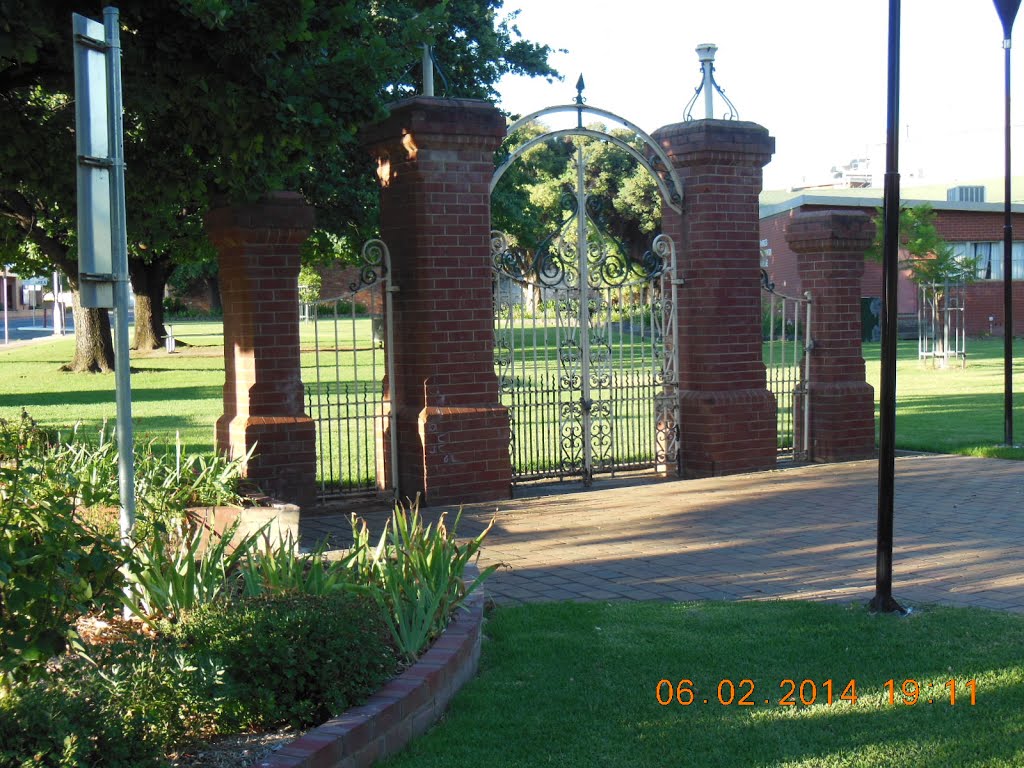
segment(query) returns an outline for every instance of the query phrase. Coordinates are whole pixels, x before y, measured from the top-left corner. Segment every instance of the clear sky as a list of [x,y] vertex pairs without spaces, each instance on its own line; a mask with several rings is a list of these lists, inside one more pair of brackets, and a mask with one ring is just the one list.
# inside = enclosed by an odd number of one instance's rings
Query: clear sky
[[[878,185],[884,168],[888,18],[888,0],[617,0],[506,0],[504,11],[522,11],[515,22],[526,38],[569,51],[552,55],[552,63],[566,77],[562,83],[508,76],[498,83],[504,109],[521,114],[572,101],[577,75],[584,74],[588,103],[623,116],[647,131],[684,120],[684,110],[702,76],[694,49],[701,43],[718,44],[715,77],[744,119],[761,124],[776,138],[776,155],[764,171],[766,190],[822,180],[831,167],[857,157],[872,156]],[[992,0],[902,0],[902,20],[900,169],[903,183],[945,183],[1003,176],[1004,66],[1001,25]],[[1014,145],[1014,175],[1024,164],[1024,11],[1014,27],[1012,61]]]

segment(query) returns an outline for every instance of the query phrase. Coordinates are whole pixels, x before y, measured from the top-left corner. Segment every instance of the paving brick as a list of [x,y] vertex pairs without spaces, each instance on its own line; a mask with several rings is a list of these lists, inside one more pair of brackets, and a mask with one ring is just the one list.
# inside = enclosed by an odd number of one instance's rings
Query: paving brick
[[[530,496],[498,503],[466,506],[462,517],[468,531],[471,521],[489,520],[497,505],[499,525],[489,535],[482,552],[481,565],[516,556],[515,570],[497,572],[488,584],[488,594],[502,604],[551,600],[665,599],[684,601],[704,599],[812,599],[832,602],[867,601],[873,593],[877,467],[875,460],[799,467],[777,472],[651,483],[545,496],[532,488]],[[894,552],[894,596],[910,604],[977,605],[1024,614],[1024,575],[1019,566],[1024,548],[1024,483],[1020,463],[970,457],[929,455],[898,457],[896,464],[897,519]],[[595,546],[597,524],[629,534]],[[981,487],[993,499],[982,504],[975,500]],[[321,515],[316,518],[317,531],[330,526]],[[425,510],[429,521],[444,509]],[[348,526],[347,516],[339,516],[339,528]]]

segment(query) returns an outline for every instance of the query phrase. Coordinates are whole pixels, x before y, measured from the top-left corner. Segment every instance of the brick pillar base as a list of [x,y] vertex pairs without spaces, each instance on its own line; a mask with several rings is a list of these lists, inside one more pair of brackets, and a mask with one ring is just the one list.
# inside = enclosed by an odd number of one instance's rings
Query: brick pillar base
[[315,424],[305,413],[300,363],[298,286],[299,249],[314,226],[313,209],[296,193],[274,193],[254,204],[212,210],[206,218],[206,229],[219,255],[220,279],[224,316],[224,354],[225,364],[224,413],[216,423],[216,448],[235,459],[256,448],[245,468],[245,476],[274,498],[301,505],[313,503],[316,490]]
[[[381,235],[391,250],[393,280],[398,289],[394,303],[394,368],[388,379],[388,396],[396,415],[390,428],[398,430],[400,495],[411,497],[419,493],[432,505],[508,498],[511,489],[510,432],[507,408],[501,405],[493,357],[493,313],[489,182],[494,170],[494,153],[505,135],[505,118],[488,102],[415,97],[391,106],[389,118],[365,130],[363,137],[377,163],[381,186]],[[384,454],[390,453],[389,435],[384,444]]]
[[786,238],[796,256],[802,287],[812,295],[812,341],[808,395],[810,399],[810,453],[813,460],[827,462],[869,457],[875,454],[874,390],[866,381],[861,345],[860,296],[865,254],[873,239],[875,227],[864,212],[820,211],[800,213],[787,226]]
[[678,323],[680,347],[677,351],[680,382],[680,435],[684,476],[694,477],[727,474],[773,468],[776,464],[777,444],[776,402],[767,386],[761,339],[761,305],[758,196],[762,185],[762,169],[774,152],[774,141],[763,127],[749,122],[700,120],[663,127],[653,134],[679,172],[683,184],[685,213],[680,215],[667,208],[663,214],[663,230],[676,241],[680,255],[677,268],[685,282],[679,293]]
[[680,420],[682,428],[684,477],[705,477],[739,473],[775,467],[777,453],[776,442],[777,437],[776,404],[774,396],[770,391],[758,389],[714,392],[686,391],[681,392]]

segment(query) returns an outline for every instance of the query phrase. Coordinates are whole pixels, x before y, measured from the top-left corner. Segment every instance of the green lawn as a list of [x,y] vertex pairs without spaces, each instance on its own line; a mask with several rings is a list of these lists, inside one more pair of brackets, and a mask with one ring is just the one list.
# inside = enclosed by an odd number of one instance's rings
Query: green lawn
[[[998,447],[1003,435],[1003,396],[1002,341],[997,340],[969,340],[967,369],[934,369],[916,359],[916,343],[901,341],[898,368],[897,447],[1024,459],[1024,450]],[[177,430],[190,450],[212,449],[214,424],[222,409],[222,331],[220,323],[178,322],[174,324],[175,337],[188,344],[171,356],[162,350],[132,357],[133,416],[140,437],[172,443]],[[81,421],[83,429],[98,430],[105,420],[114,421],[114,378],[110,375],[79,375],[59,372],[60,365],[71,359],[73,340],[65,339],[0,351],[0,418],[17,417],[22,407],[43,424],[65,427]],[[369,320],[360,320],[353,339],[320,336],[334,350],[358,348],[358,352],[329,352],[319,358],[321,381],[332,386],[350,379],[354,363],[383,362],[382,352],[371,344]],[[1024,360],[1018,356],[1015,371],[1016,406],[1015,432],[1024,443]],[[316,381],[317,362],[310,351],[313,347],[313,323],[303,323],[303,377],[308,385]],[[879,344],[865,344],[868,381],[879,391]]]
[[[144,355],[132,354],[132,411],[138,440],[155,439],[163,443],[174,443],[176,430],[190,451],[212,449],[214,423],[222,411],[222,391],[224,380],[222,323],[174,322],[174,336],[190,346],[181,346],[174,355],[161,350]],[[105,421],[115,422],[115,383],[113,374],[73,374],[60,371],[60,366],[70,361],[74,350],[74,338],[40,342],[10,350],[0,350],[0,418],[17,418],[23,408],[41,424],[64,428],[80,422],[84,431],[98,431]]]
[[[633,603],[555,604],[498,608],[486,625],[480,675],[464,688],[441,723],[386,766],[390,768],[472,768],[531,768],[546,765],[568,768],[693,766],[807,768],[918,766],[1019,766],[1024,764],[1024,667],[1020,651],[1024,644],[1024,617],[969,609],[927,608],[906,618],[869,615],[863,607],[797,603],[706,603],[692,604]],[[915,680],[921,691],[915,705],[904,703],[904,680]],[[839,700],[852,679],[858,701]],[[688,680],[678,698],[694,702],[683,707],[673,695],[681,680]],[[950,706],[948,680],[955,680],[956,705]],[[778,703],[793,687],[794,707]],[[832,680],[832,704],[827,703],[827,680]],[[893,706],[885,683],[893,679]]]
[[[896,442],[898,448],[1005,458],[1024,459],[1024,448],[1009,449],[1001,446],[1004,434],[1003,343],[1001,339],[971,340],[967,342],[967,368],[957,366],[947,369],[933,368],[930,361],[918,361],[916,342],[900,341],[897,371],[897,397]],[[1017,445],[1024,443],[1024,359],[1019,342],[1015,346],[1014,385],[1014,434]],[[868,382],[875,386],[876,412],[880,378],[880,344],[868,343],[864,348]]]

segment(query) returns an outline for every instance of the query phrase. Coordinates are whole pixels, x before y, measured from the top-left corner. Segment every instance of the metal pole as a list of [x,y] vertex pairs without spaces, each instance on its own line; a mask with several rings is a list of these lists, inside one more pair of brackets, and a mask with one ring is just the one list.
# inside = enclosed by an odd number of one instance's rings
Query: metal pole
[[704,83],[703,83],[705,99],[705,115],[706,119],[713,119],[714,115],[713,110],[713,94],[714,88],[712,82],[712,78],[713,62],[709,61],[703,61],[703,67]]
[[400,477],[398,460],[398,407],[397,388],[395,378],[394,316],[393,295],[400,289],[394,285],[389,248],[384,244],[382,263],[386,269],[384,287],[384,306],[386,325],[386,343],[385,358],[386,374],[388,379],[390,440],[391,460],[390,473],[392,490],[395,500],[398,500],[400,491]]
[[591,419],[591,401],[590,378],[588,368],[590,361],[590,345],[589,268],[587,244],[588,238],[586,216],[585,159],[582,142],[577,146],[577,256],[579,263],[579,288],[580,292],[579,323],[581,358],[581,397],[584,469],[584,484],[589,486],[593,476],[593,460],[590,449]]
[[8,319],[8,275],[6,267],[3,274],[3,302],[4,324],[4,343],[6,346],[9,342]]
[[119,482],[121,507],[120,514],[120,530],[122,539],[127,540],[135,523],[135,501],[133,439],[129,345],[128,336],[128,311],[129,301],[125,206],[123,130],[118,9],[107,6],[104,10],[105,37],[108,46],[106,64],[108,93],[109,97],[108,132],[111,155],[111,206],[113,264],[116,282],[115,289],[115,308],[116,326],[115,359],[116,411]]
[[434,97],[434,69],[432,56],[430,46],[423,43],[422,61],[423,81],[423,96],[430,97]]
[[811,362],[812,340],[811,332],[812,326],[812,311],[813,299],[811,291],[804,292],[806,303],[805,344],[803,353],[804,365],[803,395],[804,399],[803,406],[803,429],[802,452],[806,460],[810,458],[809,454],[810,404],[809,386],[811,379]]
[[1010,88],[1011,68],[1011,42],[1009,32],[1002,43],[1005,50],[1005,161],[1004,214],[1003,237],[1004,241],[1003,268],[1005,329],[1004,334],[1004,441],[1007,446],[1013,446],[1013,347],[1014,327],[1013,320],[1012,255],[1013,233],[1011,209],[1012,204],[1011,181],[1011,93]]
[[900,198],[900,178],[898,170],[898,145],[900,62],[900,0],[889,0],[888,81],[887,110],[887,156],[884,186],[883,299],[881,376],[880,391],[880,428],[876,565],[876,591],[868,607],[874,612],[905,612],[892,596],[892,560],[893,538],[896,378],[898,308],[898,265]]

